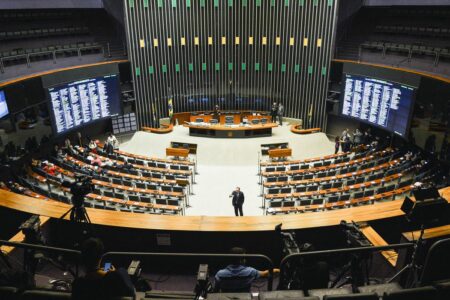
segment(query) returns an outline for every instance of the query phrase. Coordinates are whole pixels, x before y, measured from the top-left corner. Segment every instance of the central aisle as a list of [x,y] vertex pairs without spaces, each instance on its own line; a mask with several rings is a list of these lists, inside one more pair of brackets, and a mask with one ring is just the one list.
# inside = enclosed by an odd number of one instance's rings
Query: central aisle
[[260,145],[269,143],[288,142],[293,151],[293,159],[301,159],[331,154],[334,150],[334,144],[330,142],[324,133],[305,135],[297,135],[290,132],[290,127],[286,125],[273,129],[273,137],[267,137],[243,139],[220,139],[189,136],[188,129],[177,125],[172,133],[162,135],[143,132],[138,132],[128,141],[123,143],[120,148],[125,151],[142,155],[161,157],[165,157],[165,149],[170,146],[170,141],[198,144],[197,163],[198,175],[196,175],[196,183],[193,188],[195,195],[190,195],[190,203],[191,207],[186,210],[186,215],[229,216],[234,215],[234,211],[228,196],[236,186],[240,186],[245,195],[244,215],[263,215],[263,210],[259,208],[263,199],[259,196],[261,192],[261,187],[258,183],[258,154],[260,154]]

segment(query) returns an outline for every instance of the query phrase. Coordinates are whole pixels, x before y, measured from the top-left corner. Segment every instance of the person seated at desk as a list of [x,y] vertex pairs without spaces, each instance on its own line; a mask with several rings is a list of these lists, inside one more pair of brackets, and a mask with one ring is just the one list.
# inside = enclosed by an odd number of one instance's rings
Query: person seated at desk
[[111,265],[110,269],[106,270],[100,267],[101,258],[104,252],[104,246],[100,239],[93,238],[88,238],[82,245],[81,254],[82,262],[85,268],[85,277],[80,277],[75,279],[72,286],[72,299],[76,300],[81,299],[85,300],[90,299],[111,299],[121,297],[135,297],[135,290],[131,280],[126,270],[122,269],[116,269]]
[[[245,259],[241,257],[237,257],[234,263],[229,265],[225,268],[218,271],[215,276],[215,281],[214,292],[250,292],[251,286],[254,280],[259,278],[263,278],[268,277],[270,273],[269,270],[260,271],[255,269],[251,267],[245,266]],[[245,254],[245,249],[238,247],[234,247],[230,250],[230,254]],[[275,274],[279,273],[279,269],[273,269],[273,273]]]

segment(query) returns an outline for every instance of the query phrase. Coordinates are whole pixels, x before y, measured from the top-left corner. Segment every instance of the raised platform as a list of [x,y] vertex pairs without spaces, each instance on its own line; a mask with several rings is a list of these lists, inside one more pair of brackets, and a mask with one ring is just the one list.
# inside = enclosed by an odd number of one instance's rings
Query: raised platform
[[221,138],[242,138],[261,137],[265,137],[272,136],[272,128],[279,126],[275,123],[272,123],[252,125],[224,125],[220,124],[216,125],[197,125],[192,123],[190,124],[186,124],[183,126],[189,128],[189,135],[192,136],[206,137]]

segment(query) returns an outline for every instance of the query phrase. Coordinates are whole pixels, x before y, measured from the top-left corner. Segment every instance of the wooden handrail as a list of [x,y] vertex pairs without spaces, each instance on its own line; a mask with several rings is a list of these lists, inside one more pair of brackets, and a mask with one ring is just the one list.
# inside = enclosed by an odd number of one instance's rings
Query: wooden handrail
[[[336,226],[343,220],[359,222],[376,220],[395,217],[404,215],[400,208],[403,202],[403,198],[387,202],[383,202],[368,206],[359,206],[338,210],[332,210],[314,213],[267,216],[221,217],[197,216],[182,216],[146,215],[86,208],[92,223],[100,225],[129,228],[180,231],[227,232],[273,231],[273,227],[283,222],[283,228],[287,230],[332,226]],[[53,218],[60,218],[71,206],[64,203],[52,203],[2,190],[0,190],[0,206],[7,207],[11,209]],[[450,186],[440,190],[444,198],[450,201]]]
[[291,132],[298,134],[307,134],[316,133],[321,131],[321,128],[315,128],[303,129],[299,128],[300,126],[300,124],[295,124],[297,125],[291,125],[291,129],[290,127]]
[[68,67],[45,71],[36,73],[5,81],[1,82],[0,83],[0,88],[2,88],[8,85],[16,83],[22,81],[42,76],[56,73],[64,71],[72,70],[89,67],[96,66],[111,64],[121,63],[128,62],[128,60],[112,60],[114,61],[103,62],[88,64],[81,65]]
[[143,127],[141,127],[142,130],[147,132],[160,134],[164,134],[169,133],[173,131],[173,124],[165,125],[166,124],[161,124],[161,128]]
[[331,60],[334,62],[349,63],[351,63],[376,67],[388,69],[405,72],[414,74],[430,78],[448,83],[450,83],[450,78],[448,78],[441,76],[428,73],[410,69],[404,68],[394,67],[386,65],[364,62],[360,62],[352,60],[336,59]]

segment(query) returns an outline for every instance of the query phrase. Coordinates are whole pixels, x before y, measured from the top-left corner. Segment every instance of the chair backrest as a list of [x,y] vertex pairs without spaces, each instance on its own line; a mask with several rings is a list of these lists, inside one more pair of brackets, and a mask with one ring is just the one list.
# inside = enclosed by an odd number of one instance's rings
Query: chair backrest
[[379,300],[379,297],[374,293],[363,293],[359,294],[354,294],[334,295],[325,295],[323,298],[323,300],[370,300]]
[[282,201],[271,201],[270,203],[270,207],[281,207],[282,205]]
[[69,293],[59,292],[53,291],[33,290],[24,291],[20,298],[22,300],[50,300],[67,299],[71,299],[71,294]]
[[383,297],[383,300],[432,300],[437,299],[437,290],[430,286],[428,287],[422,287],[410,289],[400,290],[398,291],[386,292]]
[[450,260],[446,258],[450,252],[450,238],[446,238],[436,242],[431,246],[427,254],[424,265],[423,271],[421,275],[420,282],[422,286],[427,285],[440,280],[450,279]]
[[278,194],[279,193],[279,189],[269,189],[268,192],[268,194]]
[[281,188],[280,193],[282,194],[286,194],[291,193],[291,188],[289,187],[283,187],[285,188]]
[[283,207],[294,207],[295,205],[295,201],[284,201],[283,203]]
[[18,299],[18,289],[14,287],[8,287],[4,286],[6,287],[0,287],[0,300],[8,300],[13,299],[11,300]]

